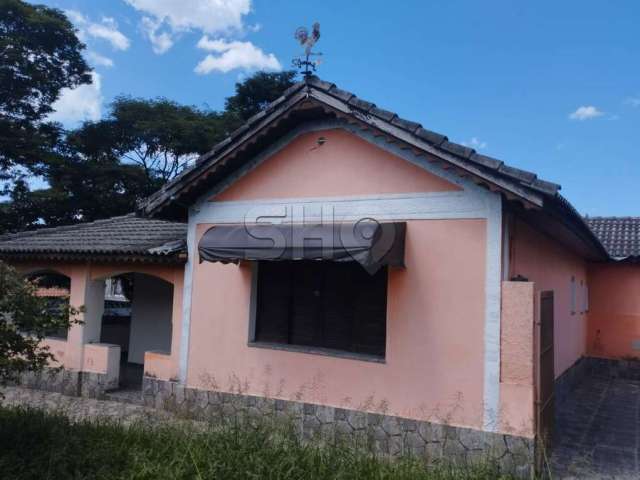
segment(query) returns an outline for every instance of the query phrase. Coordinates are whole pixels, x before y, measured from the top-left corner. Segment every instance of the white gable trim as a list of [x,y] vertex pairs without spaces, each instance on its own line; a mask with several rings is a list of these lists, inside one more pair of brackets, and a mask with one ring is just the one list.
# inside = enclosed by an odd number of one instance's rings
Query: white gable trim
[[[317,122],[296,129],[256,157],[237,173],[214,187],[197,201],[189,210],[188,239],[188,259],[185,269],[182,328],[179,371],[180,382],[186,383],[188,371],[189,343],[191,320],[190,316],[192,297],[193,262],[197,260],[196,229],[198,224],[236,224],[245,222],[268,221],[272,222],[285,221],[303,222],[332,221],[352,221],[367,217],[389,221],[443,219],[486,219],[486,256],[484,348],[484,405],[483,428],[488,431],[496,431],[499,404],[501,264],[502,222],[502,203],[500,195],[489,191],[464,178],[429,161],[425,158],[354,126],[341,121]],[[212,196],[216,195],[302,134],[330,128],[343,128],[375,145],[463,188],[459,191],[331,197],[268,199],[250,201],[208,201]]]

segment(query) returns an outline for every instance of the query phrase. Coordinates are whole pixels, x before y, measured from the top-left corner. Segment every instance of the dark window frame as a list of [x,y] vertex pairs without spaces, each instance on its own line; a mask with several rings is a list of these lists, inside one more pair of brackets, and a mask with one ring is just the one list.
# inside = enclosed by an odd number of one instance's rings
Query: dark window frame
[[[248,343],[250,347],[264,348],[330,356],[383,363],[386,357],[388,306],[388,286],[389,278],[388,267],[383,267],[376,275],[375,280],[356,262],[342,263],[315,261],[290,261],[288,262],[252,262],[252,279]],[[367,323],[371,321],[376,332],[373,342],[362,329],[358,334],[350,334],[348,348],[334,348],[327,345],[327,336],[325,331],[320,342],[310,341],[299,343],[292,340],[292,326],[293,316],[289,310],[286,319],[286,340],[266,340],[261,333],[261,319],[265,313],[261,306],[261,264],[269,263],[265,268],[296,269],[310,267],[316,274],[320,268],[324,275],[336,275],[335,271],[350,271],[359,281],[349,292],[359,293],[362,298],[346,305],[338,301],[331,304],[329,310],[333,310],[333,316],[313,309],[313,316],[321,318],[312,320],[314,330],[320,326],[331,327],[331,321],[340,328],[354,329],[360,327],[359,320],[366,317]],[[338,288],[331,286],[329,294],[323,290],[318,300],[319,304],[325,305],[333,300],[329,296],[344,295]],[[371,311],[367,302],[367,293],[381,300],[374,305],[375,315],[370,315]],[[366,285],[375,287],[364,293],[362,289],[362,282],[368,282],[368,278],[372,281]],[[348,327],[342,326],[342,319],[348,316]],[[328,337],[341,339],[334,331]],[[293,296],[293,282],[287,294]],[[348,308],[347,314],[340,308]],[[306,316],[302,322],[310,322]],[[303,297],[310,293],[303,291]],[[283,334],[282,330],[278,329],[278,333]]]

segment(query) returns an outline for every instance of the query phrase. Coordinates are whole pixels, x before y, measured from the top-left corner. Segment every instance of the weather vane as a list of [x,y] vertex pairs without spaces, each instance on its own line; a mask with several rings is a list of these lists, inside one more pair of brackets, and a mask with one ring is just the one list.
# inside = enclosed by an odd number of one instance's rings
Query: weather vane
[[[322,53],[316,53],[311,51],[313,47],[320,37],[320,24],[316,21],[312,27],[311,36],[305,27],[300,27],[294,32],[294,37],[304,48],[304,55],[301,55],[293,59],[292,63],[295,67],[300,69],[305,68],[302,72],[303,76],[308,76],[315,72],[318,65],[320,65]],[[316,57],[316,59],[312,61],[312,57]]]

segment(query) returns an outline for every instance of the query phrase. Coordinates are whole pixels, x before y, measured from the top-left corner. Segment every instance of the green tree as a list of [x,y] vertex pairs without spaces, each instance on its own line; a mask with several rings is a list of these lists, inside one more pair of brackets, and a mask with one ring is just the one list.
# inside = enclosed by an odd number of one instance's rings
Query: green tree
[[38,171],[48,184],[48,188],[30,191],[25,181],[17,181],[8,201],[0,204],[0,231],[14,231],[45,226],[54,226],[94,220],[127,213],[133,210],[138,200],[152,193],[177,174],[199,155],[206,152],[251,116],[277,98],[294,83],[295,72],[267,73],[260,72],[236,85],[235,94],[227,99],[224,112],[216,112],[178,104],[163,98],[149,100],[124,97],[115,98],[108,115],[98,122],[86,122],[80,127],[53,141],[56,153],[49,156]]
[[293,71],[284,71],[275,73],[258,72],[235,85],[235,94],[227,98],[225,104],[225,113],[227,117],[227,122],[236,124],[236,128],[249,118],[265,108],[272,102],[281,96],[285,90],[294,84],[297,72]]
[[69,144],[85,155],[95,157],[116,157],[125,162],[140,166],[144,170],[150,186],[158,187],[175,176],[199,154],[206,152],[222,135],[223,123],[219,114],[215,112],[204,111],[191,106],[180,105],[173,101],[163,98],[148,100],[121,96],[116,98],[107,117],[97,122],[85,122],[83,126],[69,135]]
[[13,268],[0,261],[0,385],[18,378],[21,373],[41,370],[55,359],[47,347],[42,345],[42,340],[52,332],[65,330],[78,321],[77,316],[81,310],[69,306],[65,303],[60,303],[54,306],[44,297],[36,296],[37,285],[27,280]]
[[78,39],[73,26],[61,11],[41,5],[32,5],[19,0],[0,0],[0,162],[1,180],[7,180],[16,167],[23,167],[37,173],[54,153],[60,137],[59,126],[46,122],[46,117],[52,110],[52,106],[63,88],[72,88],[91,82],[90,70],[81,54],[84,46]]

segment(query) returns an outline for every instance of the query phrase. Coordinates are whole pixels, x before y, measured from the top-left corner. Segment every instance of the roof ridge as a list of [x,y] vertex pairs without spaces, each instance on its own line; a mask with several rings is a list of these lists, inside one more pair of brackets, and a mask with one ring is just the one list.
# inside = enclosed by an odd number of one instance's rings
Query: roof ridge
[[[369,117],[374,117],[406,132],[420,142],[424,142],[441,152],[468,163],[477,170],[476,174],[483,175],[489,174],[504,178],[539,194],[556,196],[561,188],[559,184],[538,178],[535,173],[506,164],[502,161],[479,153],[473,149],[450,141],[447,136],[426,129],[419,123],[401,118],[396,113],[379,108],[375,104],[359,98],[353,93],[340,89],[333,83],[325,81],[314,75],[309,75],[284,91],[282,95],[251,117],[241,126],[215,145],[207,152],[201,155],[191,167],[184,170],[172,180],[155,192],[138,203],[137,211],[143,212],[166,192],[193,173],[198,174],[198,169],[211,167],[217,163],[217,155],[270,114],[280,105],[304,88],[307,88],[307,96],[314,88],[322,93],[327,94]],[[205,162],[213,158],[213,163]],[[493,181],[489,177],[486,181]]]
[[37,229],[33,229],[0,235],[0,241],[4,241],[19,238],[27,238],[43,234],[48,234],[58,232],[63,232],[79,228],[83,228],[89,226],[112,223],[120,219],[136,216],[135,212],[104,219],[99,219],[89,222],[80,222],[75,224],[52,227],[48,227]]

